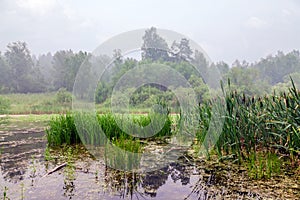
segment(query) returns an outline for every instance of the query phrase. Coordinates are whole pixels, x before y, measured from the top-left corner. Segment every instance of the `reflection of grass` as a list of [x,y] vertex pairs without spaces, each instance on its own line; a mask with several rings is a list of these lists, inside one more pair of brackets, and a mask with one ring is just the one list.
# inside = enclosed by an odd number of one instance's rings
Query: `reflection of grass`
[[70,147],[68,148],[67,149],[67,153],[66,157],[67,161],[67,165],[64,171],[66,179],[65,181],[73,181],[75,178],[75,172],[74,159],[73,152],[74,150]]
[[37,172],[36,167],[36,160],[34,156],[32,156],[31,165],[30,164],[31,172],[32,172],[30,176],[31,178],[35,178],[36,176],[36,170]]
[[54,162],[56,166],[62,166],[53,171],[54,170],[49,171],[52,173],[64,167],[63,171],[64,181],[64,187],[63,185],[64,192],[64,196],[67,196],[71,198],[74,194],[74,190],[75,186],[74,181],[76,178],[76,169],[75,162],[81,158],[88,158],[90,155],[83,146],[79,145],[61,145],[63,146],[53,148],[47,147],[45,151],[45,160],[51,162],[47,162],[47,166],[48,164],[49,163]]

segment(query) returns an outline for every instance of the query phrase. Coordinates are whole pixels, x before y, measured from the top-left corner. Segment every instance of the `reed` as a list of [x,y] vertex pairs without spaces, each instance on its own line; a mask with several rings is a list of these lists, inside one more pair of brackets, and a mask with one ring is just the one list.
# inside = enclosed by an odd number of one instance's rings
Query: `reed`
[[[49,147],[59,146],[65,144],[69,145],[82,143],[100,146],[101,145],[105,145],[109,141],[120,147],[133,152],[139,152],[141,148],[140,141],[135,135],[147,135],[142,131],[148,131],[155,127],[156,123],[151,123],[151,117],[157,119],[153,121],[159,121],[163,116],[159,114],[155,114],[155,116],[146,115],[148,116],[140,115],[128,116],[124,115],[102,114],[94,115],[90,113],[67,113],[66,115],[62,115],[52,118],[49,123],[48,129],[46,129],[46,133]],[[172,132],[171,130],[172,122],[171,118],[168,114],[166,120],[161,130],[149,139],[156,139],[171,136]],[[150,124],[149,129],[143,128]],[[129,130],[132,132],[128,133],[124,130]],[[139,130],[142,132],[134,133]],[[145,138],[146,140],[150,138]]]
[[65,114],[67,115],[62,115],[52,118],[49,123],[49,127],[50,128],[46,129],[46,134],[49,147],[54,146],[58,146],[64,144],[69,144],[67,145],[81,143],[81,142],[80,138],[76,129],[74,118],[72,114],[70,113]]
[[[277,94],[276,92],[270,95],[261,97],[247,96],[244,94],[240,94],[235,91],[230,90],[230,84],[228,93],[224,91],[225,101],[223,105],[226,109],[224,116],[224,125],[220,136],[215,146],[215,149],[220,159],[232,158],[239,163],[253,159],[252,156],[258,152],[264,152],[263,156],[265,159],[269,152],[282,158],[288,157],[290,162],[295,164],[299,160],[300,154],[300,91],[296,89],[292,79],[291,79],[293,87],[288,91]],[[203,142],[208,130],[212,116],[212,105],[216,104],[217,100],[211,100],[211,101],[200,105],[198,113],[199,119],[199,130],[197,136],[198,141]],[[271,168],[274,166],[270,164]]]

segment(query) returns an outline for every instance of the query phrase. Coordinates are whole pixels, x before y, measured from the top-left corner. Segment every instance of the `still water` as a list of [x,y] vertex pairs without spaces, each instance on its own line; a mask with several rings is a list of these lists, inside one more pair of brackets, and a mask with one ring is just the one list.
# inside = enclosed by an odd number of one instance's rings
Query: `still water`
[[[95,159],[80,146],[69,152],[70,149],[66,148],[59,149],[46,152],[46,141],[43,129],[34,127],[26,127],[26,129],[21,129],[13,126],[8,129],[0,131],[0,147],[1,151],[0,158],[1,169],[0,174],[0,200],[5,196],[11,199],[126,199],[154,199],[152,200],[179,199],[264,199],[280,197],[285,197],[285,199],[298,197],[300,191],[297,182],[291,182],[289,179],[290,188],[281,188],[277,186],[277,191],[273,191],[272,185],[283,181],[282,179],[274,180],[270,182],[259,183],[248,180],[246,170],[242,168],[237,168],[227,165],[223,165],[215,162],[209,163],[198,160],[194,160],[187,155],[181,157],[175,162],[155,171],[144,173],[136,173],[124,172],[109,168],[105,165],[103,160]],[[53,173],[47,175],[47,173],[65,162],[69,163]],[[291,190],[291,192],[283,196],[279,190]],[[72,158],[68,157],[68,153],[72,154]]]

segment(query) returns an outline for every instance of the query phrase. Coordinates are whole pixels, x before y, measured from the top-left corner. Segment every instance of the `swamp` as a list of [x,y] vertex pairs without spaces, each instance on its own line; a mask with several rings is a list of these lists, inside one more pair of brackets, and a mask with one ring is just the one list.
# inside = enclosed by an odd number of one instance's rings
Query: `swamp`
[[132,200],[149,199],[153,200],[260,199],[300,199],[300,89],[300,52],[295,50],[288,53],[279,52],[273,56],[269,56],[251,64],[237,61],[230,67],[224,62],[212,62],[199,45],[177,33],[167,30],[152,28],[123,33],[107,41],[91,53],[81,51],[63,50],[41,55],[37,58],[31,54],[25,42],[16,42],[8,44],[6,53],[0,56],[0,199],[6,200],[25,199],[128,199]]

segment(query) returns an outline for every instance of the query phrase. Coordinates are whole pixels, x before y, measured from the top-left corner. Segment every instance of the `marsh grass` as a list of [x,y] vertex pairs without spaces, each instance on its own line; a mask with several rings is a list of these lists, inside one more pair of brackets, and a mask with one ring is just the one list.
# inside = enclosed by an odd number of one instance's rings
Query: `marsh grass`
[[74,118],[70,113],[65,114],[67,115],[61,115],[50,120],[48,129],[46,129],[46,135],[49,147],[50,146],[58,146],[64,144],[70,145],[73,144],[77,144],[81,143],[81,141],[76,129]]
[[53,92],[49,93],[41,93],[19,94],[4,94],[0,95],[0,99],[1,98],[7,99],[10,103],[10,106],[6,113],[9,114],[43,114],[48,113],[46,114],[55,113],[65,113],[71,109],[71,102],[67,103],[62,103],[57,101],[57,93]]
[[[278,157],[288,158],[292,164],[299,162],[300,152],[300,91],[296,89],[292,79],[292,87],[286,92],[282,92],[278,94],[275,91],[272,95],[260,97],[248,96],[244,94],[240,94],[235,91],[230,90],[230,84],[228,93],[223,90],[225,97],[225,101],[223,105],[226,109],[226,113],[223,115],[224,123],[220,136],[215,146],[215,151],[218,155],[220,160],[229,158],[238,163],[249,162],[255,165],[261,166],[261,169],[250,167],[251,175],[254,169],[255,178],[269,177],[279,168],[271,163],[278,161],[275,155]],[[212,107],[216,102],[216,100],[212,100],[199,106],[199,130],[197,133],[197,139],[201,145],[207,133],[212,116]],[[252,157],[256,152],[259,156]]]
[[[97,146],[106,146],[108,141],[119,147],[128,151],[137,153],[141,151],[143,145],[139,139],[131,134],[126,133],[123,129],[121,129],[117,121],[122,123],[129,130],[133,131],[135,130],[131,127],[133,123],[142,129],[146,126],[150,124],[151,120],[150,116],[138,115],[131,117],[122,115],[102,114],[95,115],[90,113],[67,113],[67,114],[58,116],[53,118],[50,121],[46,130],[46,135],[49,147],[60,146],[64,144],[68,145],[77,144],[89,144]],[[160,131],[150,139],[158,139],[171,136],[172,132],[172,118],[168,115],[164,124],[164,125]],[[159,114],[158,117],[162,117]],[[138,134],[144,134],[143,132]]]
[[[180,115],[172,116],[168,113],[168,117],[162,129],[154,136],[145,140],[159,140],[177,133],[184,127],[184,124],[196,119],[198,124],[195,124],[196,136],[194,146],[200,146],[203,142],[205,137],[210,134],[211,139],[215,139],[214,130],[209,132],[213,115],[223,106],[225,111],[221,113],[220,117],[222,122],[221,133],[214,147],[213,152],[217,154],[219,160],[231,160],[235,163],[241,164],[246,163],[247,165],[249,176],[256,179],[269,178],[274,175],[278,174],[282,162],[287,160],[296,167],[300,157],[300,91],[296,89],[292,79],[292,87],[287,91],[259,97],[253,96],[247,96],[230,89],[230,82],[227,92],[222,85],[224,97],[220,99],[216,98],[200,104],[196,113],[191,113],[193,119],[191,119],[188,114],[185,118]],[[80,113],[67,113],[69,114],[59,116],[52,119],[46,132],[49,146],[59,146],[63,144],[78,144],[82,143],[86,144],[110,146],[108,144],[117,146],[130,152],[137,153],[142,151],[144,143],[142,138],[138,139],[135,127],[139,127],[140,135],[144,135],[143,128],[147,126],[151,123],[151,119],[150,115],[124,115]],[[110,163],[121,165],[126,165],[129,163],[122,163],[122,158],[126,158],[127,161],[133,159],[128,165],[135,165],[139,158],[126,153],[116,152],[115,157],[107,155]],[[161,115],[158,114],[153,118],[160,119]],[[216,110],[212,110],[213,105],[217,105]],[[153,123],[153,131],[157,124]],[[111,149],[107,149],[107,153],[111,153]],[[78,131],[84,133],[79,136]],[[132,131],[127,132],[123,129]],[[218,127],[218,123],[214,125]],[[133,166],[126,166],[129,168]]]
[[272,177],[272,176],[279,175],[281,171],[282,162],[277,155],[269,152],[265,153],[260,152],[256,153],[254,152],[249,155],[249,157],[247,163],[248,174],[250,178],[257,179],[267,178],[268,179]]

